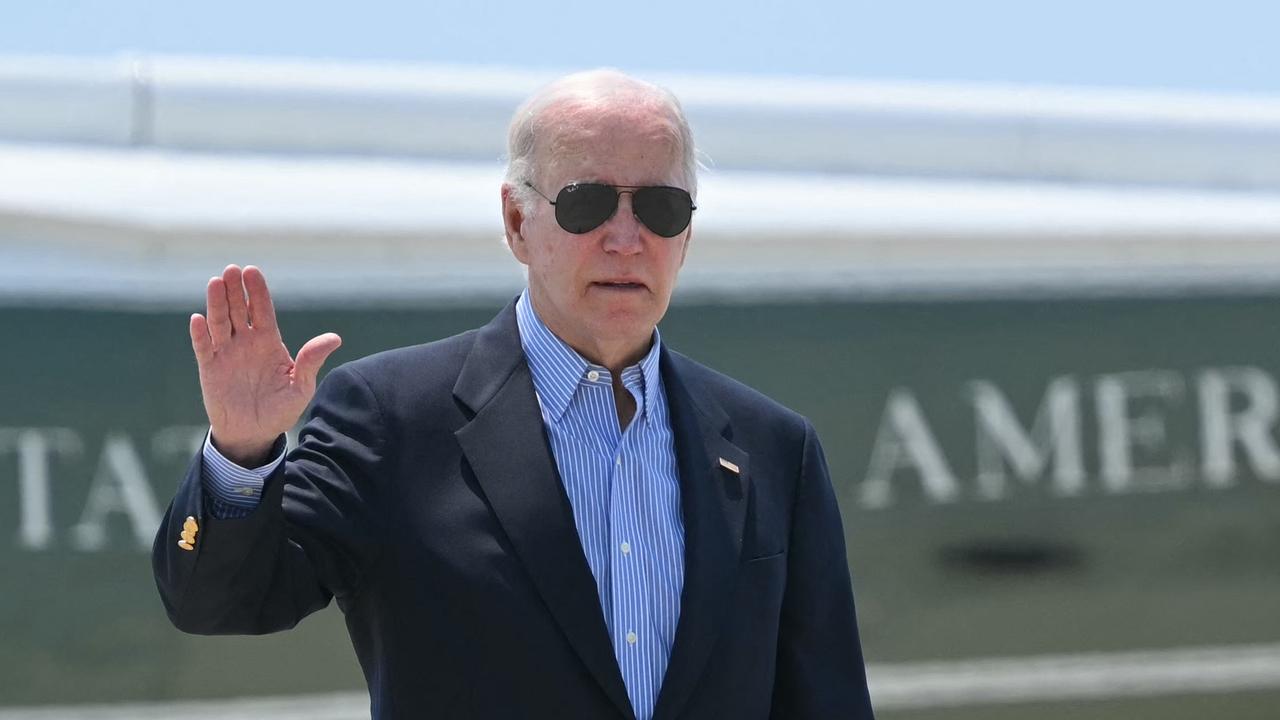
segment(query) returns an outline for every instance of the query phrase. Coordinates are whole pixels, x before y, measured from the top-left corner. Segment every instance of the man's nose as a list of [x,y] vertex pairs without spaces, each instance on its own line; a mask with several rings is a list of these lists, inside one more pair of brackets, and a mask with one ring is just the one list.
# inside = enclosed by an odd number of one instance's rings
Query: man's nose
[[623,254],[638,254],[643,248],[642,227],[640,222],[634,214],[630,192],[623,192],[619,194],[618,206],[614,214],[605,224],[604,249],[609,252],[615,252]]

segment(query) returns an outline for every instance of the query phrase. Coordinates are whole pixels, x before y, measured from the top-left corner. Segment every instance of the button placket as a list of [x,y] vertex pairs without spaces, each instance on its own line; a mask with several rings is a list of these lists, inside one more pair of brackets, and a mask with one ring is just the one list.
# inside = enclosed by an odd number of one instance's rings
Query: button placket
[[[614,517],[616,521],[611,528],[615,547],[619,551],[612,554],[613,576],[615,580],[614,625],[621,634],[619,648],[635,651],[648,621],[645,601],[647,590],[644,586],[641,564],[637,562],[632,542],[636,539],[638,530],[633,517],[627,512],[618,512]],[[627,438],[624,434],[615,458],[612,486],[615,508],[619,510],[635,507],[637,502],[635,482],[625,457]],[[629,588],[636,598],[624,598],[624,587]]]

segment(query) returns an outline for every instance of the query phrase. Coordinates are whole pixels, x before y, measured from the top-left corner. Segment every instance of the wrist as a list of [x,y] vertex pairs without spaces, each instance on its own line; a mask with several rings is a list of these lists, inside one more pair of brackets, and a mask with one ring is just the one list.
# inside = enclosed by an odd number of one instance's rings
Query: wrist
[[211,431],[210,436],[210,441],[213,446],[223,457],[241,467],[251,469],[266,465],[271,459],[270,455],[275,442],[275,437],[264,441],[240,441],[225,443],[219,440],[216,434]]

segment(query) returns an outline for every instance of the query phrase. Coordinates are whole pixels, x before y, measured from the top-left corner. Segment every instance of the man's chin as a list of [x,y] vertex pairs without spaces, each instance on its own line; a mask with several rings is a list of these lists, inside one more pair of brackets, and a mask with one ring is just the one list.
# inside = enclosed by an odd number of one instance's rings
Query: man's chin
[[602,340],[609,342],[645,342],[659,319],[655,317],[651,308],[637,308],[611,307],[595,314],[592,324],[593,335]]

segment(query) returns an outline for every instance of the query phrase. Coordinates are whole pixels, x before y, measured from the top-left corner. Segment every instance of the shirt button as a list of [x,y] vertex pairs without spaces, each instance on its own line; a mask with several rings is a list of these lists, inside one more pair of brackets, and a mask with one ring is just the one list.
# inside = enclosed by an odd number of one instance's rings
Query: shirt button
[[637,634],[633,631],[628,631],[626,635],[626,640],[628,644],[633,645],[637,642]]
[[616,465],[621,466],[622,464],[622,459],[620,455],[619,455],[615,457]]
[[629,555],[631,548],[629,542],[623,541],[620,546],[621,551],[625,555]]
[[591,382],[597,382],[600,376],[597,370],[592,370],[587,373],[587,379]]

